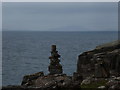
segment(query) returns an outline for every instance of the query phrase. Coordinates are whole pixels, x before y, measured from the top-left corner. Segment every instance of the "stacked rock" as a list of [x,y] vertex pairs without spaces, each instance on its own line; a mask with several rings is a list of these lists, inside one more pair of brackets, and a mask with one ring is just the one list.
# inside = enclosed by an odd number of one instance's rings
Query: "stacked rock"
[[48,68],[51,75],[52,74],[62,74],[63,71],[62,68],[61,64],[59,63],[60,61],[59,57],[60,59],[60,55],[59,55],[57,50],[56,52],[56,45],[52,45],[51,48],[51,56],[49,58],[50,60],[50,64]]

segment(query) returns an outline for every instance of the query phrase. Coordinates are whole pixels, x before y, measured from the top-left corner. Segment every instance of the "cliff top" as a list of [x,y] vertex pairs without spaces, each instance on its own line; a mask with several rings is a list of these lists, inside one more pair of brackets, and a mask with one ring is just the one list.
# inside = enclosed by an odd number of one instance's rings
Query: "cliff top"
[[120,40],[116,40],[118,41],[115,41],[108,43],[97,46],[96,49],[106,48],[113,47],[120,46]]

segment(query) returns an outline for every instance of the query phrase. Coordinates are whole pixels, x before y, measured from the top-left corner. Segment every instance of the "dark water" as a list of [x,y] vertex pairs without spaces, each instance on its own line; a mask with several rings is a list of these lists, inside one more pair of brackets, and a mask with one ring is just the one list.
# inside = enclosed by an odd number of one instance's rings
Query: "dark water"
[[48,58],[50,55],[50,48],[52,44],[56,44],[60,55],[61,55],[61,63],[63,67],[65,73],[69,75],[73,75],[71,74],[76,71],[76,67],[78,55],[83,52],[89,50],[93,49],[98,45],[115,40],[119,39],[118,38],[117,32],[31,32],[33,31],[27,32],[23,31],[19,32],[11,31],[12,32],[5,31],[7,32],[3,32],[3,56],[3,80],[3,85],[13,85],[20,84],[22,78],[25,74],[29,74],[41,71],[43,71],[47,74],[48,73],[48,69],[47,68],[49,64],[49,60]]

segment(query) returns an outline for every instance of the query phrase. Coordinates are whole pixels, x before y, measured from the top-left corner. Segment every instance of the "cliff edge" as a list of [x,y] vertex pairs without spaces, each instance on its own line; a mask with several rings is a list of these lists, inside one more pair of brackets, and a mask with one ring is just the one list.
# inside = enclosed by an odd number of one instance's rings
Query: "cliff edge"
[[89,51],[83,53],[78,56],[77,71],[77,73],[81,74],[85,77],[92,75],[94,75],[96,77],[109,77],[113,75],[118,76],[120,75],[120,41],[115,41],[110,43],[109,43],[98,46],[93,50]]
[[44,73],[43,72],[39,72],[34,74],[29,75],[25,75],[23,78],[23,80],[20,86],[7,86],[2,88],[2,90],[54,90],[52,89],[59,90],[75,90],[76,88],[79,90],[83,89],[84,88],[96,88],[112,90],[115,89],[120,89],[120,41],[115,41],[113,42],[97,46],[94,50],[88,51],[83,53],[78,56],[77,68],[77,72],[75,72],[74,71],[73,76],[68,76],[62,72],[62,66],[58,63],[60,62],[59,58],[60,56],[56,50],[56,46],[54,45],[52,45],[51,55],[49,58],[51,62],[48,68],[50,72],[48,75],[44,75]]

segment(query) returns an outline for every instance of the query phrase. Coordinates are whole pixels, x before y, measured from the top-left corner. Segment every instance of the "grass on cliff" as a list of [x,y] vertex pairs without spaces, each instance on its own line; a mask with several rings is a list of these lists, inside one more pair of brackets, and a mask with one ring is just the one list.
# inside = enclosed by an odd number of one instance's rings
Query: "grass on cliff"
[[79,87],[83,88],[98,88],[100,86],[105,86],[108,81],[106,80],[100,80],[102,81],[92,82],[89,84],[84,84]]

